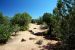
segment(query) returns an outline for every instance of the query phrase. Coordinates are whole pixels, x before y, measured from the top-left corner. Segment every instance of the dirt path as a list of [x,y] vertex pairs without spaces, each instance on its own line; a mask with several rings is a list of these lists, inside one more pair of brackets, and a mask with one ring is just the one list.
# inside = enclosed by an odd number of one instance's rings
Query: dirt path
[[[42,45],[39,46],[41,46],[45,45],[49,42],[54,43],[52,44],[57,43],[57,41],[53,41],[44,39],[42,36],[36,36],[32,34],[28,31],[21,31],[17,33],[18,35],[16,36],[12,36],[10,40],[7,42],[8,43],[4,45],[0,45],[0,50],[40,50],[41,48],[40,49],[38,44],[34,44],[39,40],[42,40],[42,42],[43,40]],[[40,29],[40,25],[30,24],[29,30],[33,30],[35,33],[45,31]],[[22,39],[25,39],[26,41],[21,42]],[[30,38],[35,38],[32,40],[28,39]],[[34,29],[35,28],[37,29]]]

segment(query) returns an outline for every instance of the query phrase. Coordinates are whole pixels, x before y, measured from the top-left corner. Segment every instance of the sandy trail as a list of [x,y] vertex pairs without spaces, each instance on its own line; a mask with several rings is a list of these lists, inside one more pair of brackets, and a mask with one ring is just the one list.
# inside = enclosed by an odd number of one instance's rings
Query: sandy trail
[[[10,37],[12,38],[7,42],[8,43],[4,45],[0,45],[0,50],[40,50],[42,48],[39,48],[39,45],[36,44],[35,45],[36,41],[41,40],[43,41],[42,45],[40,45],[41,46],[45,45],[49,42],[53,43],[57,43],[57,41],[53,41],[44,39],[43,36],[36,36],[32,34],[28,31],[21,31],[17,33],[19,35],[15,36]],[[40,29],[40,25],[32,24],[30,24],[29,30],[33,30],[36,34],[38,32],[42,32],[45,31]],[[27,41],[21,42],[21,41],[22,37],[23,38]],[[33,40],[29,40],[29,38],[36,38]],[[36,28],[38,29],[33,29]]]

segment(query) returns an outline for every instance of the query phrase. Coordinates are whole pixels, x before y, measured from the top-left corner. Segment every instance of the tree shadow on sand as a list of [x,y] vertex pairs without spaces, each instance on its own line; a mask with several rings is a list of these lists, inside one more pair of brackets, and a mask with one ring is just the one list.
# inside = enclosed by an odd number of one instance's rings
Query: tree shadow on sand
[[52,35],[51,36],[44,33],[46,32],[39,32],[35,33],[31,30],[28,31],[30,32],[34,35],[39,36],[44,36],[42,37],[48,40],[54,40],[59,41],[58,37],[57,39],[56,36]]
[[54,40],[58,41],[60,40],[56,37],[52,37],[48,35],[45,35],[44,38],[48,40]]
[[39,32],[35,33],[31,30],[28,31],[31,32],[33,35],[38,36],[44,36],[42,37],[48,40],[50,40],[59,41],[55,44],[53,44],[49,43],[45,45],[43,45],[41,50],[46,50],[44,49],[49,50],[55,50],[59,45],[60,47],[61,43],[59,39],[57,38],[55,37],[57,36],[51,35],[51,36],[44,33],[46,32]]
[[54,40],[59,41],[58,37],[57,39],[56,36],[52,35],[54,36],[46,35],[45,32],[36,32],[38,33],[34,33],[34,35],[39,36],[44,36],[42,37],[48,40]]
[[41,46],[44,48],[42,49],[51,50],[57,50],[58,47],[62,45],[61,44],[63,43],[59,42],[55,44],[51,44],[49,43],[46,45]]

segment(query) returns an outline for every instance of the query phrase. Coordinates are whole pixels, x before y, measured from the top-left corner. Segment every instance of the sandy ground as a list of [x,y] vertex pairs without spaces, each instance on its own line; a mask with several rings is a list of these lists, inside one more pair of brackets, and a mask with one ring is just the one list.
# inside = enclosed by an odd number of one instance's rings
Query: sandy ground
[[[5,44],[4,45],[0,45],[0,50],[39,50],[42,49],[38,47],[41,46],[48,44],[46,43],[52,43],[53,44],[57,43],[57,41],[47,40],[42,37],[44,36],[36,36],[32,34],[28,31],[21,31],[17,33],[19,35],[15,36],[12,36],[10,40]],[[36,33],[38,32],[42,32],[45,31],[40,29],[40,25],[32,24],[28,25],[30,26],[29,29],[30,30],[31,30]],[[38,40],[42,40],[42,42],[43,40],[42,45],[35,44]],[[26,40],[27,41],[22,42],[21,43],[22,38]],[[30,40],[28,39],[31,38],[36,38],[32,40]],[[37,29],[34,29],[35,28]]]

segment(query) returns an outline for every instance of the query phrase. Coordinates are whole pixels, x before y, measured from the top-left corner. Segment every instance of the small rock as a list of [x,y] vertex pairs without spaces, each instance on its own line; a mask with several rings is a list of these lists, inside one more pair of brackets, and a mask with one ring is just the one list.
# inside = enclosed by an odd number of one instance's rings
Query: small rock
[[38,47],[41,48],[41,46]]
[[27,41],[25,39],[21,39],[21,42]]
[[28,31],[31,32],[33,34],[35,33],[31,30]]
[[29,38],[29,40],[35,40],[35,38]]
[[36,29],[38,28],[33,28]]
[[45,49],[41,49],[39,50],[43,50]]
[[32,32],[32,30],[29,30],[29,32]]
[[41,40],[40,40],[36,42],[36,44],[41,45],[43,41]]

